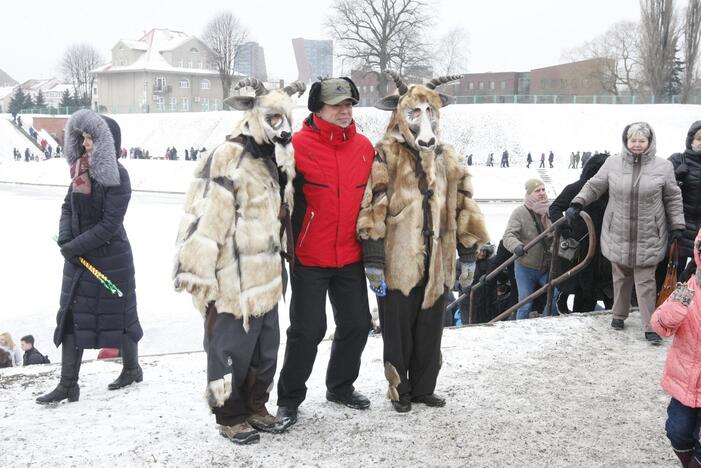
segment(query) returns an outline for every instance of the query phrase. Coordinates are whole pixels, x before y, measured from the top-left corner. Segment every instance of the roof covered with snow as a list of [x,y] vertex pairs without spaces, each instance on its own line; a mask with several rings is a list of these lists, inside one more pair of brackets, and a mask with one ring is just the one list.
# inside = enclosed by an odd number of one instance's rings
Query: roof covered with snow
[[217,71],[212,69],[175,67],[165,59],[162,52],[171,52],[191,40],[197,40],[202,48],[207,46],[194,36],[183,32],[166,29],[152,29],[146,33],[138,41],[121,39],[117,44],[122,44],[128,48],[140,52],[140,56],[132,63],[128,65],[116,65],[112,62],[103,65],[91,71],[95,74],[129,72],[145,70],[205,75],[218,75]]

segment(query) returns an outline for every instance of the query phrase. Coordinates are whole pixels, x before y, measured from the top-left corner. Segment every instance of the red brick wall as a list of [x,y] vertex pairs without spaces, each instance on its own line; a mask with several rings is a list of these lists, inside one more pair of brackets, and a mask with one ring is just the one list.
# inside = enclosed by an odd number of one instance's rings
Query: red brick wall
[[52,116],[50,117],[33,117],[33,124],[35,129],[40,130],[42,129],[47,131],[61,146],[63,146],[64,136],[64,129],[69,116]]

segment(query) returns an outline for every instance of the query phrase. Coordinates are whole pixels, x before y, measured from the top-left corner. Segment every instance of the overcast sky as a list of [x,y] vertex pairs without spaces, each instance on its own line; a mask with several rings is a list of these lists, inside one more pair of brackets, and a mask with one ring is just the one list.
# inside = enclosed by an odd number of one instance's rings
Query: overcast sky
[[[295,36],[313,39],[328,38],[323,23],[333,0],[242,1],[202,0],[190,2],[139,0],[122,0],[115,2],[100,2],[36,0],[30,3],[14,1],[0,3],[0,68],[17,80],[58,76],[58,63],[64,49],[73,43],[90,42],[110,61],[110,48],[120,39],[137,39],[152,28],[168,28],[199,36],[207,22],[217,11],[231,9],[250,30],[250,38],[264,46],[269,78],[296,79],[297,73],[291,41]],[[623,20],[637,20],[639,16],[639,0],[490,0],[428,0],[434,3],[439,19],[435,28],[436,35],[455,26],[465,27],[470,37],[468,72],[505,71],[523,71],[559,63],[563,50],[573,47],[605,31],[611,24]]]

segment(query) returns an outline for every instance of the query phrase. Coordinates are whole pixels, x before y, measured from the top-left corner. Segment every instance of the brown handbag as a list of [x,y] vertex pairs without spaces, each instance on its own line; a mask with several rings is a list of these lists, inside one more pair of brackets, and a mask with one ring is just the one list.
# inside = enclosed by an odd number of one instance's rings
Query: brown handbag
[[656,303],[656,307],[658,307],[664,303],[671,293],[675,290],[677,282],[678,247],[676,239],[671,245],[669,251],[666,275],[661,289],[659,291]]

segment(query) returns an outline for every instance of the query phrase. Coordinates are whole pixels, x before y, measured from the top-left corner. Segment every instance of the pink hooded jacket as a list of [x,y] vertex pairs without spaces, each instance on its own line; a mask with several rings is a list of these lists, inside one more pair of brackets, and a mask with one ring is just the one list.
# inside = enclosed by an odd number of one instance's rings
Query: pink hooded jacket
[[[692,275],[691,279],[687,283],[688,287],[694,290],[694,298],[688,308],[678,302],[672,302],[669,298],[655,311],[651,318],[651,325],[656,332],[662,336],[676,335],[669,350],[661,382],[661,386],[667,393],[687,407],[697,408],[701,406],[701,288],[697,284],[696,275]],[[701,266],[701,259],[697,248],[694,248],[694,255],[697,266]],[[698,232],[694,246],[701,240],[701,231]]]

